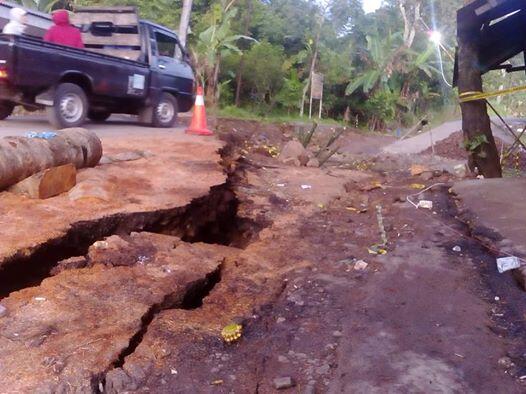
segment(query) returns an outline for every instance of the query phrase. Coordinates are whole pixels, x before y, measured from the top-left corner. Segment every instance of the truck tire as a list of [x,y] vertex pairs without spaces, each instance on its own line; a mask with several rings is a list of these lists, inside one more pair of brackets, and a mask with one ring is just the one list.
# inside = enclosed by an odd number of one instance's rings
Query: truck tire
[[111,115],[111,113],[106,111],[89,111],[88,113],[88,117],[91,121],[96,122],[103,122],[107,120]]
[[5,119],[11,115],[13,111],[15,106],[12,104],[8,102],[4,101],[0,101],[0,120],[4,120]]
[[76,84],[68,83],[62,83],[56,88],[54,96],[54,106],[46,108],[49,122],[57,129],[66,128],[79,127],[85,122],[88,112],[88,103],[86,95],[83,89]]
[[172,95],[168,93],[163,93],[157,105],[154,109],[153,114],[153,121],[152,123],[154,127],[167,128],[173,127],[177,119],[178,113],[178,106],[177,99]]

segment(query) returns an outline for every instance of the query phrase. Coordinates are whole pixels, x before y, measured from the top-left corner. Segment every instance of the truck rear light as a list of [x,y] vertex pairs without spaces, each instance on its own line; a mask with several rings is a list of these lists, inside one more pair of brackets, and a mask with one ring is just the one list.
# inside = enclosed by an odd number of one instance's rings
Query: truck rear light
[[3,79],[8,79],[8,72],[6,68],[0,68],[0,80]]

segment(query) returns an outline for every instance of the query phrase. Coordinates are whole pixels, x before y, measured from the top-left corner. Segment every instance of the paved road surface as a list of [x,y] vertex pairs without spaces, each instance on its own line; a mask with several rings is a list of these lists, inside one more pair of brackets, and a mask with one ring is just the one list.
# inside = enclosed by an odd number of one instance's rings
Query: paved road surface
[[[170,129],[161,129],[142,126],[138,123],[136,117],[118,116],[112,116],[107,122],[101,123],[87,123],[84,127],[93,130],[102,137],[109,136],[132,134],[134,135],[153,132],[167,131],[165,132],[183,131],[182,123],[185,122],[185,119],[179,119],[177,127]],[[29,132],[40,132],[54,130],[47,121],[45,115],[31,115],[29,116],[11,117],[4,121],[0,121],[0,137],[11,136],[22,136]]]
[[[462,129],[462,122],[460,121],[455,121],[447,122],[429,131],[421,133],[413,137],[403,140],[395,142],[383,148],[384,152],[392,154],[415,154],[427,150],[431,145],[431,141],[438,142],[448,138],[452,134]],[[492,118],[493,122],[492,126],[493,134],[507,143],[513,143],[514,141],[508,132],[503,129],[498,120]],[[520,127],[524,127],[524,122],[519,119],[509,118],[507,120],[515,130]]]

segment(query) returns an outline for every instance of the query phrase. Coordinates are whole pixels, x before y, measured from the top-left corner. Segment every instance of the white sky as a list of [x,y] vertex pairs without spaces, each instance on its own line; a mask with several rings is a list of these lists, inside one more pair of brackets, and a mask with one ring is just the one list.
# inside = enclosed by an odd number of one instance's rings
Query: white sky
[[363,4],[364,11],[367,13],[376,11],[381,5],[382,1],[383,0],[362,0]]

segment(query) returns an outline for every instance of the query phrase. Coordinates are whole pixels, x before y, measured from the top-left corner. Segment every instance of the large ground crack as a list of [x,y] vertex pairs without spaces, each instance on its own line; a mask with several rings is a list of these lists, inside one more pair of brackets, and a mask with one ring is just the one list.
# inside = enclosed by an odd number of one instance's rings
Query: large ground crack
[[[113,235],[123,235],[143,231],[176,236],[189,243],[199,242],[244,247],[249,243],[244,234],[258,232],[266,226],[253,223],[249,220],[238,217],[239,202],[235,192],[239,180],[243,178],[243,169],[237,167],[235,161],[232,157],[234,149],[228,146],[221,150],[222,164],[228,177],[225,184],[213,187],[207,195],[192,201],[189,205],[172,209],[124,214],[116,214],[92,221],[79,222],[71,226],[66,234],[29,250],[22,250],[4,262],[0,274],[0,298],[4,298],[11,293],[30,287],[38,286],[45,279],[50,276],[53,269],[60,261],[73,257],[86,255],[90,246],[95,242]],[[247,227],[253,231],[247,232]]]
[[163,311],[173,309],[182,309],[189,310],[196,309],[202,306],[203,300],[214,288],[221,281],[221,272],[223,267],[221,264],[216,270],[209,274],[205,278],[189,284],[186,290],[182,302],[178,294],[174,293],[167,294],[161,303],[153,305],[141,319],[142,322],[140,330],[130,339],[128,347],[122,350],[119,356],[112,366],[114,368],[120,368],[124,366],[126,358],[135,352],[137,348],[141,343],[147,331],[149,326],[157,315]]

